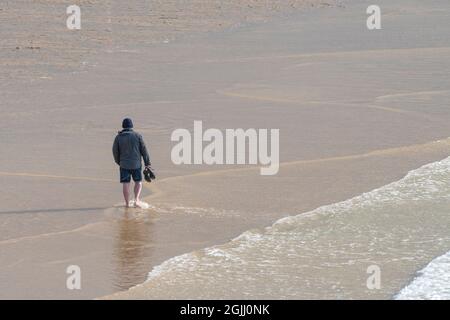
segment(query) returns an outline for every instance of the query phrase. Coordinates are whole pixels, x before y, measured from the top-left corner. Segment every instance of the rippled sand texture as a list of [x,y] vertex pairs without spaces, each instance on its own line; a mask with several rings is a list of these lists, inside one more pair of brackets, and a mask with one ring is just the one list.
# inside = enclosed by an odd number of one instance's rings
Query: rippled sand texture
[[170,41],[184,34],[222,30],[248,23],[265,21],[274,17],[287,14],[306,6],[327,6],[335,1],[297,0],[277,0],[273,1],[261,0],[231,1],[209,0],[157,0],[153,1],[143,0],[122,1],[104,0],[95,1],[83,0],[75,2],[81,7],[82,21],[82,32],[68,32],[66,25],[66,9],[71,3],[61,0],[39,0],[31,2],[26,0],[4,1],[0,4],[0,38],[2,75],[0,79],[9,79],[29,81],[33,79],[51,77],[54,72],[82,71],[89,67],[91,55],[120,50],[128,51],[139,50],[148,45]]

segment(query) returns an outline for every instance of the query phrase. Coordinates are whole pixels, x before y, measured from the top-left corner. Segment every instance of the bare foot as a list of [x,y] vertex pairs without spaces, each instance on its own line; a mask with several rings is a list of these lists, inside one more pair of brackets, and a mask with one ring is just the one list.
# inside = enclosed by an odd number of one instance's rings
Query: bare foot
[[140,200],[136,200],[134,204],[134,206],[138,208],[142,208],[142,202]]
[[148,204],[139,200],[136,200],[135,205],[134,203],[135,207],[139,208],[144,209],[148,208]]

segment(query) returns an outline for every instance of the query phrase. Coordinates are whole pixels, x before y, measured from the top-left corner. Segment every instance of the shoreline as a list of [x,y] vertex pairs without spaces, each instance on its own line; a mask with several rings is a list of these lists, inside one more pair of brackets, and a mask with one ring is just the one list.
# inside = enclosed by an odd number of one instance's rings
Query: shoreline
[[[1,297],[25,298],[100,298],[122,292],[146,280],[149,271],[172,257],[226,243],[248,230],[262,230],[282,218],[337,203],[401,179],[409,171],[448,156],[449,137],[447,104],[450,85],[445,71],[450,67],[448,37],[426,36],[415,32],[418,26],[404,33],[401,26],[412,18],[403,12],[397,22],[386,17],[389,34],[368,34],[359,27],[364,24],[364,4],[350,3],[346,8],[337,7],[294,13],[289,18],[257,23],[243,29],[207,34],[162,45],[145,45],[134,53],[118,51],[88,61],[96,66],[88,72],[58,74],[44,81],[31,81],[24,96],[23,87],[11,82],[2,105],[5,109],[0,129],[6,138],[0,146],[8,156],[0,164],[0,174],[9,187],[1,195],[1,224],[8,227],[0,239],[3,244],[0,280],[9,289]],[[178,167],[170,163],[170,134],[175,128],[190,128],[194,120],[203,119],[210,128],[275,127],[281,130],[281,164],[279,176],[262,178],[256,171],[260,168]],[[118,120],[128,113],[138,121],[137,129],[150,139],[152,159],[159,175],[147,198],[152,206],[151,211],[127,210],[114,205],[121,196],[116,180],[117,170],[111,162],[110,149]],[[69,292],[64,285],[66,280],[65,268],[70,264],[80,265],[83,271],[83,291]],[[445,24],[425,24],[425,35],[435,35]],[[395,14],[403,3],[382,5]],[[26,200],[19,204],[10,201],[20,194]],[[22,155],[18,149],[29,148],[30,154]],[[445,9],[435,20],[445,19]],[[420,4],[426,13],[430,4]],[[73,101],[81,108],[70,108]]]
[[[358,198],[363,194],[372,192],[398,181],[388,179],[384,185],[372,186],[373,189],[366,189],[359,193],[337,202],[321,204],[315,208],[292,215],[280,215],[267,225],[247,229],[230,237],[229,241],[217,243],[212,246],[189,252],[165,260],[162,264],[154,265],[149,268],[149,275],[146,281],[127,290],[96,298],[97,299],[166,299],[169,297],[161,294],[159,287],[155,294],[152,298],[150,283],[150,275],[155,273],[166,264],[189,255],[198,256],[202,256],[202,252],[206,250],[215,250],[213,248],[230,247],[233,242],[243,237],[249,232],[262,232],[266,229],[271,228],[285,219],[302,217],[306,217],[317,214],[321,209],[349,201],[354,198]],[[355,157],[372,158],[381,158],[385,155],[399,153],[405,156],[415,155],[419,165],[405,172],[400,179],[402,179],[410,172],[434,162],[444,159],[448,156],[448,148],[450,145],[450,138],[447,138],[420,145],[406,146],[384,150],[375,150],[366,154],[360,155],[354,155],[346,157],[340,157],[332,159],[319,159],[319,161],[329,161],[333,162],[352,161]],[[222,175],[226,172],[214,171],[185,176],[167,178],[168,180],[179,179],[195,180],[198,176]],[[398,291],[392,292],[384,292],[380,295],[375,295],[374,299],[386,299],[393,298],[404,287],[400,287]],[[410,283],[418,274],[414,273],[412,275],[408,274],[402,281],[406,284]],[[154,193],[146,198],[146,202],[151,199],[158,198],[158,192],[160,196],[162,192],[153,190]],[[233,171],[250,171],[257,170],[257,168],[243,168],[239,169],[230,169]],[[302,164],[306,165],[312,161],[302,161],[286,164],[289,165]],[[430,162],[424,162],[424,153],[434,154],[426,156]],[[187,300],[186,296],[181,295],[174,298]],[[420,266],[416,271],[421,270]],[[280,167],[284,167],[282,163]],[[196,184],[191,181],[191,184]],[[199,299],[195,297],[192,299]]]

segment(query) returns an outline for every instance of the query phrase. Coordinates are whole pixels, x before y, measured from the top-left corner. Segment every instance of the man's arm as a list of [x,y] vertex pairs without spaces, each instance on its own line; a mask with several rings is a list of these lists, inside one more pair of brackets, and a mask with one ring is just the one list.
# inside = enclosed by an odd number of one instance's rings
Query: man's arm
[[120,165],[120,152],[119,148],[118,137],[116,137],[114,141],[112,152],[113,150],[113,153],[114,159],[117,165]]
[[149,154],[144,141],[142,137],[142,136],[139,135],[140,147],[140,152],[143,158],[144,162],[144,163],[146,167],[151,165],[150,158]]

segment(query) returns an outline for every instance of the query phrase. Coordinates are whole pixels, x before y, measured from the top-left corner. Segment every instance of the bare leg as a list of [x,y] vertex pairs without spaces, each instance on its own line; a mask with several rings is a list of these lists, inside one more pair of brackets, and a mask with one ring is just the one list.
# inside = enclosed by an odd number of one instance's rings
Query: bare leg
[[126,207],[130,207],[130,183],[123,183],[123,194],[125,201],[125,203]]
[[135,205],[138,206],[139,206],[140,202],[140,196],[142,189],[142,182],[135,182],[134,190],[135,200]]

